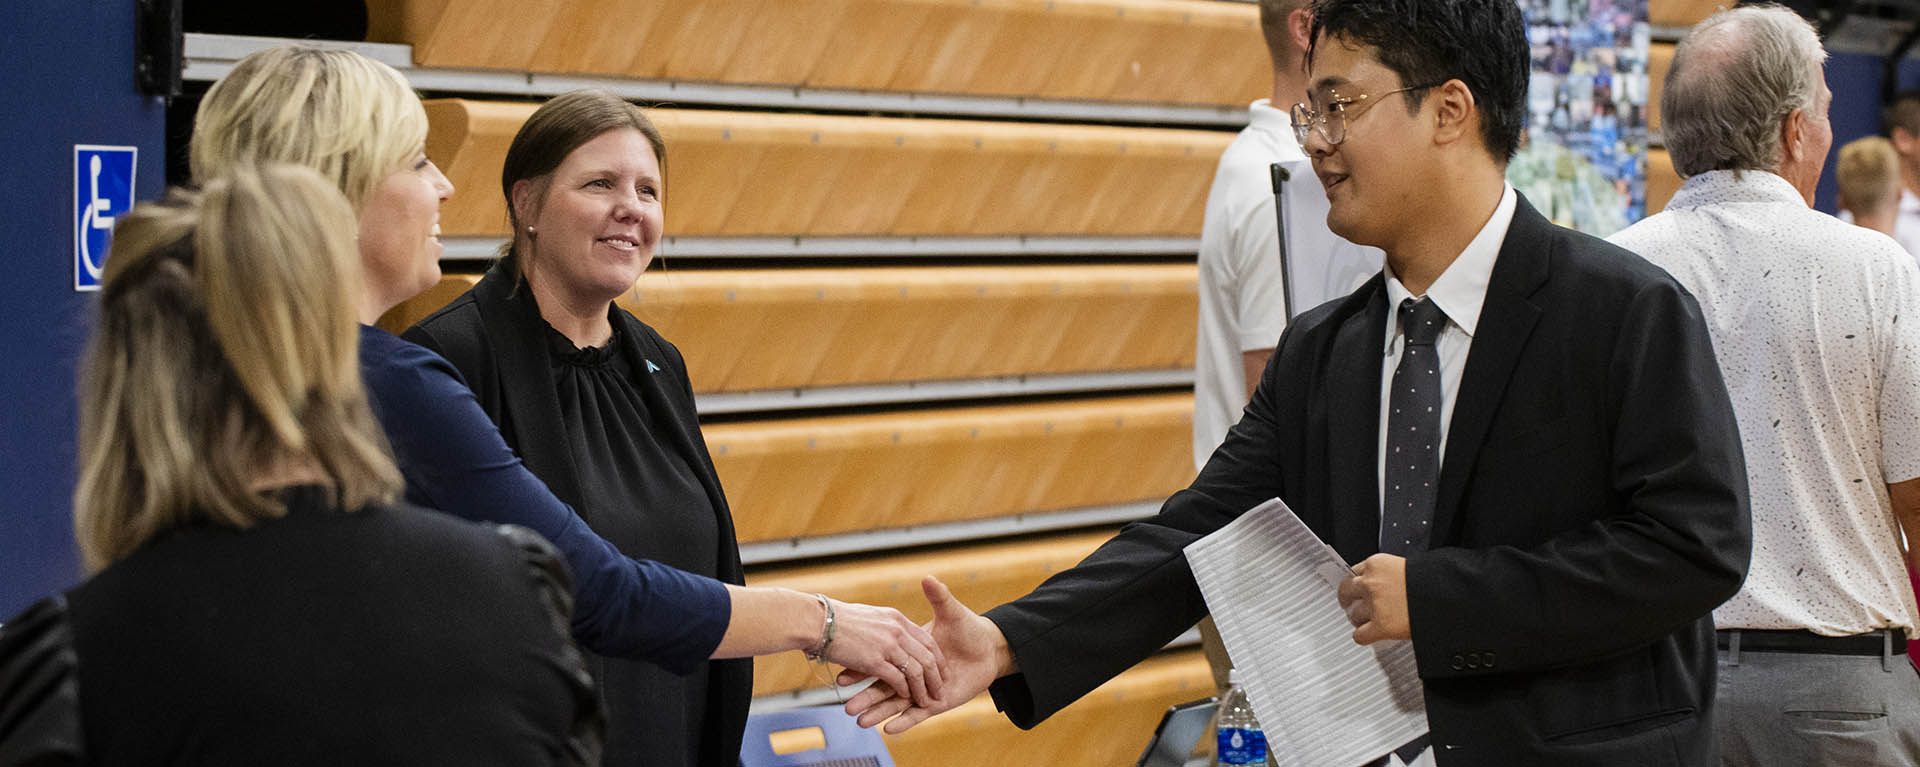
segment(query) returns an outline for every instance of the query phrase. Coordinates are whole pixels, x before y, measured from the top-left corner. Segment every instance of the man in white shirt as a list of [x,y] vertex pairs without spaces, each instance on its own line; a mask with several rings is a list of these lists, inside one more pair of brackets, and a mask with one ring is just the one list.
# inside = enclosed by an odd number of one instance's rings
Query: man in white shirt
[[1901,540],[1920,538],[1920,269],[1882,233],[1842,223],[1809,208],[1831,140],[1821,44],[1808,22],[1778,5],[1724,11],[1700,23],[1679,45],[1665,84],[1662,111],[1668,148],[1685,183],[1664,210],[1610,239],[1667,269],[1699,298],[1735,409],[1752,496],[1753,558],[1742,590],[1714,612],[1720,651],[1716,728],[1728,765],[1920,765],[1920,679],[1903,654],[1917,615]]
[[1836,184],[1840,220],[1889,235],[1894,235],[1903,188],[1902,183],[1901,159],[1889,139],[1879,136],[1865,136],[1840,147],[1834,175]]
[[1295,263],[1313,266],[1292,275],[1296,294],[1314,303],[1344,295],[1380,269],[1381,251],[1348,242],[1326,229],[1327,202],[1292,131],[1287,109],[1305,98],[1306,76],[1303,61],[1311,19],[1307,0],[1260,0],[1260,20],[1273,68],[1273,97],[1251,103],[1249,123],[1223,153],[1209,193],[1198,255],[1198,301],[1193,448],[1196,469],[1202,466],[1238,419],[1285,327],[1291,309],[1283,285],[1275,202],[1269,170],[1273,163],[1285,164],[1296,178],[1288,184],[1288,248]]
[[1896,151],[1901,156],[1901,175],[1903,183],[1893,237],[1912,256],[1920,259],[1920,88],[1898,93],[1883,113],[1883,120],[1889,129],[1890,137]]

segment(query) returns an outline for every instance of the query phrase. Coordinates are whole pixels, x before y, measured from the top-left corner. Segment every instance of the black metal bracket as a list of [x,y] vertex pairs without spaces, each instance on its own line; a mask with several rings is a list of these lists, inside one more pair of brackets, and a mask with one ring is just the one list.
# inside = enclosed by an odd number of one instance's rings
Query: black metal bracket
[[184,44],[182,0],[136,0],[135,39],[135,73],[137,86],[143,93],[170,98],[182,94]]
[[1920,21],[1900,40],[1888,54],[1883,63],[1882,90],[1882,104],[1891,104],[1899,90],[1898,76],[1900,64],[1920,40]]

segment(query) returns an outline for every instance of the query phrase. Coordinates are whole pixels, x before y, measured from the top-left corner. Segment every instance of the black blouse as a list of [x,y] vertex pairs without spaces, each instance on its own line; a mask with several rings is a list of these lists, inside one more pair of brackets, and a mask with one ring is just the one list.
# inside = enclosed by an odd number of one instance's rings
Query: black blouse
[[[618,332],[605,346],[577,349],[566,336],[546,327],[553,379],[567,444],[582,484],[578,512],[593,530],[630,557],[644,557],[705,576],[716,576],[719,533],[712,504],[688,460],[659,437],[666,426],[650,409],[636,385],[637,377],[659,373],[657,364],[629,359]],[[707,707],[709,667],[704,665],[686,676],[675,675],[649,662],[592,656],[592,666],[612,721],[605,764],[690,765],[698,749]]]
[[[683,357],[671,343],[617,305],[608,309],[615,335],[602,349],[579,351],[547,325],[529,287],[517,277],[510,257],[497,264],[476,286],[408,330],[403,337],[437,352],[461,372],[481,406],[525,464],[561,500],[573,506],[592,528],[628,555],[646,556],[733,584],[743,583],[743,571],[727,501],[700,430],[694,394]],[[605,764],[611,767],[736,767],[752,692],[752,662],[748,659],[708,661],[690,677],[674,678],[648,663],[593,659],[610,713]]]

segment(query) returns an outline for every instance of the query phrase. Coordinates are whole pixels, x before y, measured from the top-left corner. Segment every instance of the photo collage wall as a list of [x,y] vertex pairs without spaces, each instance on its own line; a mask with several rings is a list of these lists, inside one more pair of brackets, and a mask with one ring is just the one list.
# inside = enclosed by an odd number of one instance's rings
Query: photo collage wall
[[1647,58],[1650,30],[1647,20],[1647,0],[1518,0],[1527,17],[1532,64],[1526,129],[1521,149],[1508,167],[1508,181],[1553,222],[1604,238],[1645,216],[1646,111],[1648,92]]

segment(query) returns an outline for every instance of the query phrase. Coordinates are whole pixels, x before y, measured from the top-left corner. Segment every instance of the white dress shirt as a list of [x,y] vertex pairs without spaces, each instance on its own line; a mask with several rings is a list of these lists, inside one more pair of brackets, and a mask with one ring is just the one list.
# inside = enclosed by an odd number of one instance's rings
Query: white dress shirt
[[[1439,458],[1444,463],[1445,441],[1464,368],[1493,269],[1517,206],[1517,194],[1511,185],[1505,185],[1500,201],[1479,232],[1427,290],[1425,296],[1446,314],[1448,322],[1436,340],[1436,354],[1441,365],[1442,401]],[[1383,359],[1377,456],[1379,499],[1384,499],[1389,416],[1393,374],[1401,359],[1404,337],[1399,324],[1399,305],[1411,295],[1388,265],[1386,269],[1387,313]]]
[[[1912,256],[1920,260],[1920,197],[1904,187],[1900,190],[1895,215],[1893,238]],[[1839,220],[1851,224],[1856,223],[1850,210],[1840,209],[1836,214]]]
[[1702,307],[1740,430],[1751,495],[1754,542],[1749,574],[1740,592],[1713,613],[1720,628],[1803,629],[1826,635],[1851,635],[1887,627],[1915,628],[1916,606],[1902,556],[1901,537],[1884,485],[1920,477],[1920,268],[1889,237],[1811,210],[1791,183],[1772,173],[1715,171],[1690,177],[1663,211],[1609,238],[1664,268],[1695,295]]
[[1895,218],[1893,237],[1913,258],[1920,259],[1920,196],[1916,196],[1914,191],[1902,188]]

